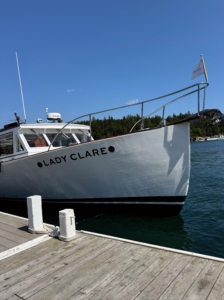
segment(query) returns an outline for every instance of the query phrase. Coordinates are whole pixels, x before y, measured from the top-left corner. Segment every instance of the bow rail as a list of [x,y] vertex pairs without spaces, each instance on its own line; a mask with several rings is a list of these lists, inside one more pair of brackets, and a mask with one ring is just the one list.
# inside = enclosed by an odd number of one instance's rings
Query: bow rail
[[[140,105],[141,107],[141,116],[140,120],[137,121],[131,129],[130,133],[138,123],[141,122],[141,129],[145,128],[144,127],[144,119],[151,116],[152,115],[161,110],[163,110],[162,114],[164,115],[162,116],[164,127],[165,125],[165,121],[164,117],[165,113],[165,108],[169,105],[175,102],[192,94],[197,93],[198,93],[198,116],[200,113],[200,92],[201,90],[205,90],[209,84],[208,82],[201,82],[176,91],[171,93],[167,94],[154,98],[140,102],[128,105],[121,106],[92,113],[89,113],[78,117],[73,119],[65,124],[59,131],[55,137],[52,141],[48,149],[49,152],[50,148],[58,136],[64,128],[70,124],[76,122],[76,121],[85,117],[89,117],[90,127],[90,136],[92,136],[92,131],[91,126],[92,120],[92,116],[103,113],[121,109],[134,106]],[[180,96],[172,100],[161,106],[157,109],[151,113],[144,117],[144,104],[150,102],[155,101],[174,95],[191,89],[193,88],[196,87],[195,89]]]

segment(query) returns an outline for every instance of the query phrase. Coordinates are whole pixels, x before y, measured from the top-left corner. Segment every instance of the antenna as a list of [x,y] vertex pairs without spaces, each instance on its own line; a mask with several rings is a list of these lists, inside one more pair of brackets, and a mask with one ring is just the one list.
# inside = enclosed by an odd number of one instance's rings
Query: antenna
[[46,118],[48,123],[48,115],[47,117],[48,112],[48,108],[46,108]]
[[17,52],[15,52],[16,56],[17,65],[19,80],[20,86],[21,96],[22,100],[23,108],[25,123],[26,123],[26,115],[24,101],[22,87],[21,79],[20,75],[19,64],[18,59]]

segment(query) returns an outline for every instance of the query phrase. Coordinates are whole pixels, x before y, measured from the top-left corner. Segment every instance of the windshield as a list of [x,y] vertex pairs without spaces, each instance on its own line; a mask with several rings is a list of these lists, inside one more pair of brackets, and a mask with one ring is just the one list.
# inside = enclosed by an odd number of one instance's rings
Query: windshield
[[[53,147],[59,147],[66,146],[66,147],[77,143],[75,139],[71,133],[63,133],[61,132],[54,141],[53,143]],[[50,142],[52,142],[54,138],[55,138],[57,134],[52,134],[48,133],[46,134]]]

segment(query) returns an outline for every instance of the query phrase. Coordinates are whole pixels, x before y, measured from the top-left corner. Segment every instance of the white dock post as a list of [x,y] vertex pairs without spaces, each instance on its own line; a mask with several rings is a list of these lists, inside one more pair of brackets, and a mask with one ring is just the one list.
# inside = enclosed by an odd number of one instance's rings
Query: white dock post
[[31,233],[46,233],[46,231],[43,226],[42,206],[42,200],[41,196],[35,195],[33,196],[27,197],[28,216],[28,231]]
[[73,209],[66,209],[59,211],[59,220],[60,230],[60,234],[58,237],[60,240],[65,241],[70,241],[75,238],[76,232],[75,220],[74,211]]

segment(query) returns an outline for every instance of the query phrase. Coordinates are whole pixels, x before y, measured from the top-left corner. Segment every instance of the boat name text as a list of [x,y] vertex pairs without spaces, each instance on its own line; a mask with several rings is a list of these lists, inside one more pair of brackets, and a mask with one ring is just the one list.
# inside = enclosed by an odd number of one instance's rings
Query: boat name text
[[[51,157],[48,161],[44,160],[42,162],[38,162],[37,165],[37,166],[41,168],[44,166],[48,167],[49,166],[58,164],[66,162],[69,160],[75,161],[76,160],[92,157],[103,155],[107,155],[108,153],[106,147],[103,147],[99,149],[93,149],[89,151],[86,150],[84,153],[78,153],[80,152],[70,154],[69,156],[65,155],[52,158]],[[115,150],[116,149],[112,146],[111,146],[109,147],[108,148],[109,152],[114,152]]]

